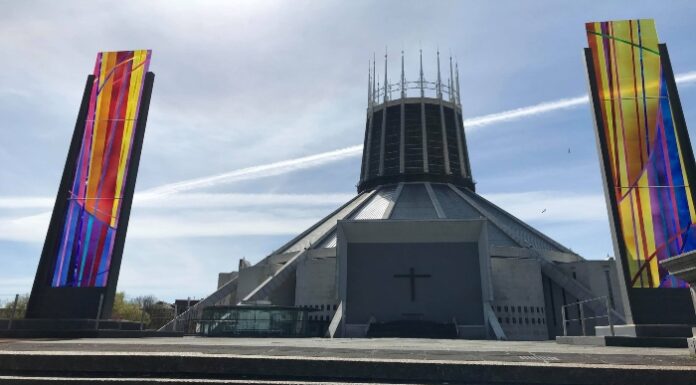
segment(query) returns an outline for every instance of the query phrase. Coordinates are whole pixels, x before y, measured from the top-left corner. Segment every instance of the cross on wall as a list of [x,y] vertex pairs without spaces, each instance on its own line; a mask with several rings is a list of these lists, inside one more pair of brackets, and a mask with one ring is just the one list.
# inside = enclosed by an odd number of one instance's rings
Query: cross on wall
[[409,270],[409,274],[396,274],[392,277],[397,278],[407,278],[410,280],[410,284],[411,302],[415,302],[415,286],[416,278],[429,278],[432,276],[429,274],[415,274],[415,270],[412,266]]

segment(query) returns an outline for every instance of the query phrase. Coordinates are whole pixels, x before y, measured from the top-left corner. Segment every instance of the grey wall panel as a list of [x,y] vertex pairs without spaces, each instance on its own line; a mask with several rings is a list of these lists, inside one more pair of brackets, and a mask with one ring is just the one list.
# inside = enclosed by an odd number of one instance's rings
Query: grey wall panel
[[[479,266],[478,244],[471,242],[460,243],[348,243],[348,281],[354,284],[348,284],[346,301],[348,312],[346,322],[350,324],[366,323],[373,315],[379,322],[413,318],[439,322],[451,322],[454,316],[460,325],[483,325],[483,311],[481,281]],[[429,275],[430,277],[414,278],[415,295],[412,301],[410,279],[393,276],[409,274],[411,267],[416,275]]]

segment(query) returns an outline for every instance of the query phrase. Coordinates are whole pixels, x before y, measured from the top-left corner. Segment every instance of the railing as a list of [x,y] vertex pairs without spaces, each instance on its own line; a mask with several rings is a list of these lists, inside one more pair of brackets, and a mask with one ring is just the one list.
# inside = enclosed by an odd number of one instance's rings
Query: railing
[[[429,81],[424,79],[422,84],[420,80],[404,82],[403,90],[400,82],[391,83],[385,86],[381,86],[377,88],[375,94],[371,95],[373,103],[380,104],[384,97],[385,92],[387,92],[387,101],[394,100],[394,94],[400,99],[402,92],[406,96],[419,96],[422,89],[424,96],[433,97],[439,97],[438,90],[438,83],[434,81]],[[456,86],[452,87],[449,84],[442,82],[439,90],[444,100],[454,100],[459,104],[459,98],[458,91]],[[416,92],[408,92],[410,91],[418,91]]]
[[[586,321],[606,318],[610,329],[611,335],[614,336],[615,334],[613,321],[611,315],[611,306],[609,296],[601,296],[603,297],[598,297],[567,304],[562,306],[562,315],[563,335],[568,336],[568,324],[575,321],[579,322],[582,330],[582,335],[586,337]],[[585,310],[584,308],[585,304],[592,302],[599,302],[602,301],[606,310],[606,314],[597,316],[585,317]],[[566,309],[572,306],[577,306],[579,310],[578,318],[568,319],[567,313]]]

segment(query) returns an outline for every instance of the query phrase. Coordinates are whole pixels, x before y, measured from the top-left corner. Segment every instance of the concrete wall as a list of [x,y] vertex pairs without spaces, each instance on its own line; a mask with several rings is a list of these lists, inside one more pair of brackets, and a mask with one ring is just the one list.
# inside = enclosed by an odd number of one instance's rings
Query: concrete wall
[[[622,314],[624,309],[621,296],[615,260],[611,259],[609,260],[590,260],[568,263],[560,263],[556,265],[564,271],[564,272],[592,290],[596,297],[608,297],[611,305],[615,310]],[[608,320],[605,318],[594,320],[588,320],[585,324],[585,334],[590,335],[594,335],[594,326],[608,325]],[[582,335],[582,330],[581,325],[577,322],[572,322],[567,325],[569,335]],[[580,312],[579,306],[567,307],[567,318],[579,318]],[[596,313],[586,306],[583,306],[584,317],[601,316],[607,315],[605,311]],[[557,315],[559,326],[556,331],[557,335],[562,335],[562,326],[560,309],[557,309]],[[574,298],[570,298],[566,293],[566,303],[571,303],[578,300]],[[603,304],[603,299],[598,302]],[[559,294],[564,295],[563,290]],[[557,288],[555,292],[560,292]],[[614,319],[614,323],[619,322]]]
[[228,282],[238,276],[238,272],[234,271],[233,272],[225,273],[223,272],[218,274],[218,281],[217,286],[218,290],[220,288]]
[[[288,253],[278,254],[270,256],[264,261],[252,266],[245,267],[240,263],[239,280],[236,297],[236,302],[238,303],[255,289],[269,277],[276,273],[283,265],[297,253],[294,252]],[[273,297],[280,298],[284,298],[283,303],[277,305],[283,305],[291,302],[286,299],[294,297],[294,292],[290,293],[275,293]],[[290,287],[283,285],[284,289]]]
[[623,308],[622,298],[620,294],[620,283],[618,279],[616,264],[613,258],[608,260],[589,260],[557,265],[564,271],[591,289],[598,296],[608,296],[614,309],[623,314]]
[[500,324],[509,340],[548,340],[548,334],[546,324],[545,308],[541,269],[539,262],[535,259],[526,258],[492,257],[491,262],[493,289],[493,297],[492,306]]
[[[219,273],[218,278],[217,289],[219,289],[228,282],[238,276],[238,272],[234,271],[226,273],[225,272]],[[236,292],[229,295],[219,302],[218,301],[217,305],[233,305],[237,303],[235,303],[236,297]]]
[[313,309],[314,311],[309,314],[310,320],[318,320],[327,321],[331,319],[338,304],[336,276],[337,278],[335,248],[329,249],[320,249],[310,250],[306,258],[299,263],[296,272],[296,285],[294,293],[295,295],[294,301],[296,306]]

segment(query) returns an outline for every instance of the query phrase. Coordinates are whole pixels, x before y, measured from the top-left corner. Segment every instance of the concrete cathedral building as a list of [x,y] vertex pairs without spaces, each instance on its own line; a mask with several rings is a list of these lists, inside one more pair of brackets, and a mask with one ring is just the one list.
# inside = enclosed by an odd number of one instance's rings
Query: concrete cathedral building
[[[425,80],[420,55],[420,71],[416,80],[406,81],[402,52],[400,80],[390,85],[386,54],[381,87],[373,63],[368,79],[368,100],[361,171],[357,196],[254,265],[242,259],[238,272],[220,274],[218,290],[165,327],[172,329],[186,317],[198,318],[204,308],[216,305],[261,306],[307,309],[310,322],[322,324],[331,337],[442,336],[457,338],[528,340],[547,340],[563,333],[561,306],[575,301],[608,296],[614,323],[623,323],[624,317],[614,260],[589,261],[478,195],[473,178],[463,123],[458,71],[449,58],[448,81],[443,81],[438,52],[436,81]],[[596,301],[586,307],[591,314],[606,315],[604,302]],[[568,326],[578,335],[580,326],[575,323]],[[590,334],[595,324],[589,321],[585,326]]]

